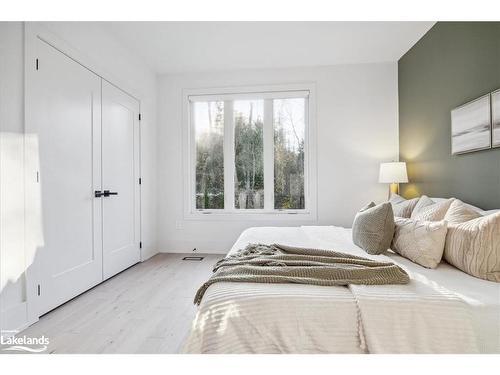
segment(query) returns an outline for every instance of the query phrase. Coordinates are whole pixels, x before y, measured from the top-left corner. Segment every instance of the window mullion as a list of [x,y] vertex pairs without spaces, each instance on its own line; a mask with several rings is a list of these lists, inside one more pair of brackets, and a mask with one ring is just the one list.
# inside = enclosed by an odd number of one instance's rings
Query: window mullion
[[310,130],[309,111],[309,98],[305,98],[304,115],[305,126],[304,141],[304,209],[308,210],[310,202],[309,203],[310,198],[309,171],[310,156],[309,151],[310,153],[309,144],[310,138],[310,134],[311,128]]
[[195,212],[197,208],[196,205],[196,168],[197,164],[196,151],[196,137],[194,117],[194,106],[192,102],[189,102],[189,122],[188,120],[190,136],[189,137],[189,159],[191,164],[191,168],[189,176],[190,180],[190,200],[190,204],[191,212]]
[[274,143],[273,120],[273,99],[266,99],[264,102],[264,121],[263,125],[264,159],[264,209],[271,212],[274,208]]
[[224,209],[227,211],[233,211],[235,206],[234,201],[234,179],[235,165],[234,142],[234,125],[233,106],[233,102],[229,100],[224,102]]

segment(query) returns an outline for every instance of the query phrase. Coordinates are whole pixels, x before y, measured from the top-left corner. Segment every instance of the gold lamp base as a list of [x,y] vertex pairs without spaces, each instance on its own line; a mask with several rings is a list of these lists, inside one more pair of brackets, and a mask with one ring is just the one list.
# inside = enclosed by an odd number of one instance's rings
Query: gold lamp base
[[389,191],[388,198],[390,199],[393,193],[394,194],[399,194],[399,183],[391,183],[389,187]]

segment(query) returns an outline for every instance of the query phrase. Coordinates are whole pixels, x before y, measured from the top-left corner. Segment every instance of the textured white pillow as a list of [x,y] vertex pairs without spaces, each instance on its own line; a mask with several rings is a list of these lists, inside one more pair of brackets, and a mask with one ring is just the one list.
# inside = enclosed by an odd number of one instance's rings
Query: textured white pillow
[[447,236],[444,256],[446,261],[465,272],[476,277],[492,281],[500,282],[500,212],[485,216],[481,216],[477,218],[460,223],[454,224],[450,224]]
[[[477,212],[479,212],[483,214],[484,216],[483,212],[489,212],[493,210],[488,211],[484,211],[484,210],[476,206],[474,206],[470,204],[462,202],[464,205],[468,207]],[[437,203],[447,200],[447,198],[440,198],[432,197],[431,199],[435,201]]]
[[470,206],[471,205],[466,204],[459,199],[455,199],[451,204],[444,218],[449,224],[458,224],[462,223],[481,217],[481,214]]
[[434,201],[436,203],[438,203],[446,200],[450,198],[433,197],[430,197],[430,199]]
[[447,231],[447,225],[446,221],[422,221],[411,219],[395,217],[395,233],[391,248],[400,255],[416,263],[428,268],[435,268],[440,262],[443,255]]
[[421,211],[425,208],[435,204],[437,203],[435,202],[427,196],[426,195],[422,195],[418,201],[411,215],[411,218],[413,218]]
[[500,212],[500,209],[492,209],[494,210],[481,211],[481,215],[484,216],[485,216],[493,214]]
[[409,218],[418,202],[420,198],[415,198],[408,200],[402,197],[397,194],[392,194],[389,200],[392,206],[394,216],[399,217]]
[[453,198],[448,200],[434,204],[424,208],[414,215],[413,214],[412,219],[423,221],[440,221],[444,219],[447,212],[454,199]]

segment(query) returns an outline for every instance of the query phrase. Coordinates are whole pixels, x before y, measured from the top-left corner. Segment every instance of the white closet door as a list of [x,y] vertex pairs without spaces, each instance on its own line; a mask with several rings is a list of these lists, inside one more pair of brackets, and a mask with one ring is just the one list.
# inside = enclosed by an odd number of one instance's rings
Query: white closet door
[[40,232],[34,261],[37,272],[37,309],[39,314],[45,313],[102,281],[102,255],[101,198],[94,198],[94,190],[101,190],[101,146],[100,142],[101,126],[101,81],[99,77],[44,42],[37,40],[35,44],[37,63],[33,62],[33,71],[29,73],[27,103],[28,109],[26,135],[29,145],[27,158],[30,168],[27,173],[30,194],[27,209],[39,212],[38,218],[31,223],[31,230]]
[[[102,185],[105,195],[102,199],[103,205],[103,268],[104,280],[140,261],[140,250],[139,246],[140,234],[140,212],[139,159],[139,102],[135,99],[114,86],[102,80]],[[105,193],[109,191],[109,195]]]

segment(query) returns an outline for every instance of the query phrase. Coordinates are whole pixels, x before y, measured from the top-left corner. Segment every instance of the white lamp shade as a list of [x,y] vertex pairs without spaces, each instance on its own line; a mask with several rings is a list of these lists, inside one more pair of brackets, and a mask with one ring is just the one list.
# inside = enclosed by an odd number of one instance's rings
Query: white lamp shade
[[407,183],[408,181],[407,171],[405,162],[392,162],[388,163],[380,163],[379,180],[380,183]]

